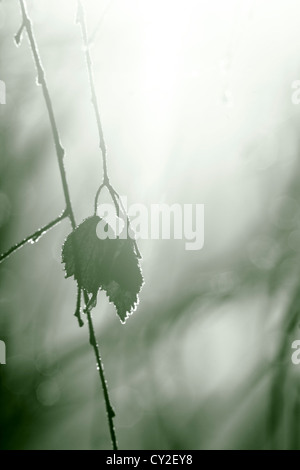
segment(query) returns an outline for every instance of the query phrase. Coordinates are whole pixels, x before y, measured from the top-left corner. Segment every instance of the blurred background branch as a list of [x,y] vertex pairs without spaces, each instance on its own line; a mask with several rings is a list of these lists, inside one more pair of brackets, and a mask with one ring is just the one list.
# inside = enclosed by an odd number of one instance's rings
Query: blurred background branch
[[[299,147],[300,108],[291,102],[292,84],[300,74],[299,4],[281,0],[260,2],[210,1],[115,0],[104,18],[93,46],[93,63],[96,92],[101,92],[101,111],[110,152],[110,173],[121,194],[128,194],[129,203],[205,203],[205,246],[200,252],[187,252],[179,240],[140,241],[146,281],[138,311],[124,327],[117,323],[113,308],[103,296],[94,312],[95,331],[100,341],[113,403],[119,403],[115,422],[122,449],[236,449],[299,448],[299,367],[291,364],[291,342],[299,338],[298,308],[300,236]],[[100,400],[85,330],[69,321],[77,291],[73,281],[64,280],[60,249],[69,229],[64,223],[37,243],[34,250],[22,250],[0,265],[0,336],[7,346],[7,364],[0,368],[0,392],[1,448],[76,449],[110,448],[104,405]],[[0,5],[0,78],[6,83],[7,103],[0,106],[1,125],[0,192],[0,251],[22,239],[28,228],[55,219],[61,211],[61,193],[57,188],[57,169],[39,90],[31,86],[35,74],[28,66],[31,54],[23,44],[17,52],[11,40],[18,26],[16,2],[5,0]],[[68,152],[64,159],[73,203],[79,221],[90,211],[99,183],[99,172],[93,171],[99,161],[98,134],[90,107],[85,65],[80,56],[81,39],[71,21],[77,2],[31,1],[30,9],[37,39],[44,54],[45,68],[60,132]],[[89,0],[84,3],[92,32],[107,7],[107,1]],[[234,58],[229,68],[224,67],[229,49]],[[224,89],[230,86],[231,98],[224,100]]]

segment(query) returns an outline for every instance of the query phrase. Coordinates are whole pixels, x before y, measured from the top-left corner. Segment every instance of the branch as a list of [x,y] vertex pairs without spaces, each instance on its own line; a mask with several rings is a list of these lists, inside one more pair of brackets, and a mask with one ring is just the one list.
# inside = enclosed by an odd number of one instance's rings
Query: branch
[[25,29],[28,37],[35,64],[37,71],[37,83],[41,85],[51,126],[60,173],[63,189],[66,205],[67,212],[73,229],[75,229],[76,225],[73,211],[70,198],[69,192],[63,160],[65,152],[60,140],[52,103],[45,77],[45,75],[39,55],[37,44],[34,36],[31,22],[26,9],[25,0],[19,0],[22,14],[22,24],[15,38],[18,45],[19,43],[23,29]]
[[[97,200],[102,188],[106,186],[112,194],[112,188],[109,182],[107,167],[107,152],[100,115],[100,114],[92,67],[92,62],[89,48],[89,44],[84,12],[81,0],[78,0],[77,5],[77,14],[76,23],[80,24],[83,40],[91,94],[91,99],[94,109],[98,131],[99,139],[99,146],[102,154],[103,172],[103,182],[98,189],[95,200],[95,213],[96,209]],[[87,316],[90,334],[90,343],[94,350],[101,383],[105,400],[107,414],[113,450],[118,450],[113,419],[115,415],[114,411],[111,405],[107,385],[105,378],[104,369],[102,363],[99,349],[96,338],[91,313],[91,309],[93,308],[94,298],[89,299],[87,294],[84,290],[84,297],[86,305],[85,311]],[[119,208],[114,196],[117,213]]]
[[76,308],[74,316],[76,317],[78,321],[79,327],[81,327],[85,324],[84,323],[81,317],[81,294],[82,290],[79,284],[77,284],[77,295]]
[[[89,42],[88,37],[84,11],[81,0],[77,0],[77,6],[78,4],[77,12],[76,23],[80,24],[84,46],[87,67],[91,92],[91,98],[95,113],[100,142],[100,147],[102,155],[103,165],[103,180],[95,196],[94,209],[95,215],[97,210],[97,204],[100,193],[103,187],[107,187],[115,206],[118,217],[120,212],[120,207],[127,222],[127,228],[130,224],[130,221],[121,200],[120,196],[110,183],[107,170],[107,151],[103,133],[97,96],[95,86],[93,73],[91,56],[89,48],[90,40]],[[138,258],[142,258],[135,239],[133,242]]]
[[18,243],[14,245],[6,252],[0,255],[0,263],[8,257],[13,253],[29,242],[33,243],[37,242],[40,238],[52,228],[59,223],[64,219],[68,217],[68,215],[66,211],[64,211],[61,215],[43,227],[39,229],[35,232]]
[[99,137],[99,146],[102,154],[103,170],[103,182],[108,184],[107,159],[107,151],[105,142],[104,137],[99,108],[95,85],[92,67],[92,62],[90,53],[89,49],[89,45],[85,20],[84,10],[82,5],[81,0],[78,0],[77,5],[77,12],[76,23],[80,24],[84,46],[86,62],[87,64],[88,73],[91,92],[91,100],[94,108],[96,119]]
[[[52,104],[43,69],[39,55],[37,45],[34,36],[30,19],[27,13],[24,0],[20,0],[23,22],[15,38],[18,45],[19,44],[23,30],[26,30],[37,71],[37,83],[41,85],[49,117],[60,173],[66,204],[66,209],[65,213],[70,219],[73,230],[76,228],[76,224],[70,198],[69,192],[63,160],[65,151],[61,144]],[[100,354],[96,340],[90,311],[86,310],[87,314],[90,334],[90,342],[94,350],[103,390],[107,411],[110,431],[112,439],[113,449],[117,451],[117,445],[113,422],[114,413],[110,401]],[[95,109],[100,140],[100,147],[102,152],[103,160],[104,182],[108,183],[106,159],[106,150],[100,118],[91,66],[91,61],[88,49],[86,54],[89,72],[90,81],[92,92],[92,99]],[[83,323],[80,316],[81,294],[82,289],[78,284],[76,309],[75,314],[81,327]],[[81,22],[85,42],[87,45],[87,37],[84,22]],[[89,303],[88,293],[84,292],[85,304]]]
[[102,14],[88,40],[88,44],[91,45],[95,40],[97,34],[107,13],[111,7],[113,3],[113,0],[110,0],[110,1],[107,5]]
[[86,308],[85,313],[86,311],[88,321],[90,336],[90,343],[94,350],[95,356],[96,356],[97,368],[102,386],[105,401],[108,421],[112,443],[113,450],[118,450],[117,442],[116,437],[114,426],[113,418],[115,417],[115,413],[111,404],[108,391],[107,384],[105,377],[104,370],[101,358],[100,353],[95,334],[90,308]]
[[[120,196],[114,189],[114,188],[110,186],[110,189],[109,189],[112,196],[113,200],[116,206],[116,196],[117,198],[120,206],[125,218],[126,218],[127,223],[127,227],[130,227],[130,220],[123,204],[122,200]],[[139,250],[138,245],[135,238],[134,240],[133,238],[133,243],[135,248],[137,257],[141,260],[142,256]]]
[[[18,244],[1,257],[0,261],[29,241],[34,241],[45,232],[45,230],[50,228],[60,221],[64,217],[68,216],[71,222],[73,230],[76,228],[76,224],[71,203],[63,160],[65,152],[61,144],[52,104],[45,77],[34,36],[30,19],[27,13],[24,0],[20,0],[21,9],[23,21],[21,26],[15,37],[16,43],[19,44],[23,30],[26,30],[38,75],[37,78],[38,84],[42,86],[43,93],[50,121],[63,188],[66,204],[66,210],[60,217]],[[90,310],[86,309],[90,334],[90,343],[93,347],[104,395],[108,417],[109,427],[112,440],[113,449],[117,451],[117,445],[113,421],[115,414],[111,406],[101,358],[96,339]],[[90,76],[91,87],[93,92],[93,101],[95,108],[100,139],[100,146],[103,156],[104,181],[108,183],[106,161],[106,151],[97,102],[91,68],[91,63],[89,53],[87,53],[87,58]],[[80,314],[81,306],[81,285],[77,286],[77,298],[75,315],[81,327],[83,324]],[[88,294],[84,292],[84,298],[87,305],[89,302]],[[84,39],[87,44],[86,29],[83,27]]]

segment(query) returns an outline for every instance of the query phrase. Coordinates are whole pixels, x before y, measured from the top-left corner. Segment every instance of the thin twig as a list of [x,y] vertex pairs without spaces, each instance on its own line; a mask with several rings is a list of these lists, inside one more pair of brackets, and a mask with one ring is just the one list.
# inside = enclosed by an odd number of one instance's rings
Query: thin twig
[[[96,214],[97,206],[97,201],[102,188],[107,187],[111,192],[107,168],[107,151],[101,121],[99,108],[95,86],[92,66],[92,62],[89,48],[87,30],[85,20],[85,16],[82,4],[80,0],[77,1],[77,14],[76,23],[80,24],[85,51],[85,55],[88,72],[89,81],[91,93],[91,98],[95,113],[99,137],[99,146],[102,154],[103,172],[103,181],[96,194],[94,209]],[[89,300],[86,292],[84,292],[86,307],[85,311],[87,315],[90,333],[90,342],[95,352],[99,374],[102,385],[106,406],[109,427],[111,436],[112,444],[114,450],[118,450],[113,420],[115,414],[111,405],[104,372],[99,349],[96,338],[92,320],[91,311],[94,301],[94,296]],[[118,206],[116,202],[115,204],[118,212]]]
[[[126,219],[128,231],[130,226],[130,221],[127,213],[123,204],[122,199],[118,193],[111,187],[112,191],[114,194],[114,196],[112,196],[115,203],[115,197],[117,197],[119,204]],[[142,256],[140,252],[135,238],[133,238],[133,242],[135,249],[137,257],[141,260]]]
[[85,324],[84,323],[81,317],[81,294],[82,290],[79,284],[77,284],[77,295],[76,308],[74,316],[77,318],[79,325],[79,327],[81,327]]
[[[80,25],[82,34],[89,79],[91,94],[91,100],[94,108],[99,136],[99,145],[102,153],[103,171],[103,181],[96,193],[94,205],[94,212],[96,215],[98,198],[103,187],[107,187],[116,208],[117,216],[120,216],[120,207],[127,224],[128,228],[130,224],[130,221],[121,200],[120,196],[110,183],[109,180],[107,168],[107,150],[104,138],[103,129],[101,121],[98,101],[96,91],[93,72],[91,56],[89,47],[89,43],[85,18],[85,14],[81,0],[77,0],[77,13],[76,22]],[[141,254],[138,248],[136,240],[133,240],[134,245],[138,258],[141,258]]]
[[12,246],[9,250],[4,253],[0,255],[0,263],[8,257],[13,253],[29,242],[33,243],[37,241],[42,236],[59,223],[64,219],[68,217],[68,216],[65,210],[61,215],[43,227],[39,229],[35,232],[18,243]]
[[[18,45],[24,28],[26,30],[38,75],[37,80],[42,87],[44,97],[50,121],[62,183],[64,195],[66,203],[66,208],[65,215],[69,217],[73,231],[76,227],[76,223],[70,198],[66,175],[63,160],[65,152],[61,144],[52,104],[44,73],[33,32],[31,22],[26,9],[25,0],[20,0],[23,22],[15,38]],[[107,409],[110,433],[112,438],[113,449],[117,451],[117,445],[113,422],[114,412],[110,402],[109,396],[104,374],[101,358],[96,339],[90,310],[86,310],[90,334],[90,342],[94,350]],[[97,111],[99,127],[101,149],[103,154],[104,182],[108,182],[106,162],[106,151],[103,136],[99,114]],[[82,321],[80,317],[80,305],[82,288],[78,284],[76,311],[75,313],[78,319],[80,326]],[[85,303],[89,305],[89,298],[87,292],[83,291]],[[97,100],[94,92],[95,110],[98,110],[97,105]],[[92,78],[92,84],[94,83]]]
[[95,196],[94,205],[94,215],[98,214],[97,213],[98,198],[99,198],[101,191],[105,186],[105,185],[103,182],[98,189]]
[[45,75],[39,55],[37,44],[33,32],[31,21],[28,15],[24,0],[19,0],[22,14],[22,25],[18,33],[20,36],[20,32],[24,28],[26,31],[29,41],[35,64],[37,71],[37,81],[39,85],[41,85],[52,130],[55,147],[60,173],[66,205],[67,212],[73,229],[75,229],[76,225],[73,211],[71,203],[63,160],[65,153],[65,151],[61,143],[54,114],[53,107],[45,77]]
[[113,418],[115,417],[115,413],[111,404],[110,400],[102,362],[99,349],[96,338],[90,309],[87,307],[86,312],[88,321],[90,336],[90,343],[93,348],[96,357],[97,365],[97,369],[99,373],[100,378],[104,395],[109,426],[112,443],[113,450],[118,450],[117,442],[116,437],[114,426]]
[[110,0],[110,1],[105,8],[102,14],[88,40],[88,44],[91,45],[95,40],[96,36],[98,33],[104,19],[107,13],[111,7],[113,3],[113,0]]
[[90,86],[91,92],[91,100],[94,108],[98,131],[99,137],[99,146],[102,154],[103,170],[103,182],[108,184],[107,159],[107,151],[105,142],[104,137],[99,108],[97,96],[94,79],[92,67],[92,63],[91,56],[89,48],[87,32],[84,10],[82,5],[81,0],[78,0],[77,15],[76,22],[80,25],[82,34],[85,52],[85,56],[87,65]]

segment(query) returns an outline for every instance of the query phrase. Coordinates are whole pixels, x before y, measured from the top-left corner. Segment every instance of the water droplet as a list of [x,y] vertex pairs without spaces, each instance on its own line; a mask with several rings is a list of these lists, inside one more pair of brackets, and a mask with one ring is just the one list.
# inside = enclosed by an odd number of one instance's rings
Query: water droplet
[[37,86],[41,86],[42,84],[42,78],[39,74],[36,78],[36,82]]
[[32,244],[33,244],[39,241],[42,236],[47,232],[44,231],[42,232],[32,236],[29,242]]

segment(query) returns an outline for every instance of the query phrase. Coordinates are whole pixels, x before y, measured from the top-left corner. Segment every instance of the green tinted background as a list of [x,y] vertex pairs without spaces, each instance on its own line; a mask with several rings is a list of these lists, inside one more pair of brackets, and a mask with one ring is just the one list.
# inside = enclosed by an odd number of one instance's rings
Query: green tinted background
[[[93,314],[116,417],[115,422],[120,449],[233,449],[300,448],[299,425],[299,367],[291,364],[292,342],[300,337],[298,328],[300,227],[299,152],[300,107],[292,103],[293,83],[300,78],[299,2],[291,0],[263,1],[197,0],[85,0],[96,83],[108,153],[110,179],[120,194],[128,196],[128,204],[175,203],[200,203],[205,205],[205,245],[201,251],[185,251],[184,241],[144,240],[139,243],[145,280],[138,309],[124,327],[102,292]],[[86,327],[79,329],[74,317],[77,287],[72,279],[65,280],[61,260],[61,245],[71,229],[67,219],[34,244],[25,247],[0,265],[0,338],[7,343],[7,365],[0,365],[0,448],[5,449],[110,449],[110,443],[103,398]],[[62,213],[64,200],[48,119],[26,36],[18,49],[12,40],[22,21],[17,0],[5,0],[0,3],[0,79],[6,83],[6,105],[0,105],[0,252]],[[92,214],[94,196],[103,175],[79,26],[75,25],[76,1],[28,0],[28,9],[31,16],[66,155],[65,165],[77,222]]]

